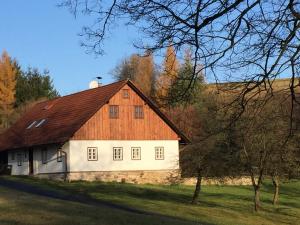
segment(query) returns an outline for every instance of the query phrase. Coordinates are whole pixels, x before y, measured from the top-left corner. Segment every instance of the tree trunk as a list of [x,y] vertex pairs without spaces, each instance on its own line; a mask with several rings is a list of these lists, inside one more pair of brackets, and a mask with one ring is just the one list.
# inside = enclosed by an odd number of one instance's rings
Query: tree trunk
[[260,186],[256,185],[254,188],[255,192],[254,201],[254,210],[257,212],[259,210],[260,206]]
[[272,176],[272,180],[274,188],[273,203],[273,205],[276,205],[278,201],[279,197],[279,181],[277,176]]
[[194,193],[192,200],[193,201],[190,203],[195,204],[199,201],[198,200],[199,194],[201,190],[201,186],[202,178],[201,169],[198,169],[197,174],[197,180]]

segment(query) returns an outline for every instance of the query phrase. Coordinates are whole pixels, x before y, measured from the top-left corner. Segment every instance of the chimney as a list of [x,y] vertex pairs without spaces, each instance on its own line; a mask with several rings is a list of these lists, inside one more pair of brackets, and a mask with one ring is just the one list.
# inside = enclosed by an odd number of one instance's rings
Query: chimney
[[91,89],[96,88],[101,86],[100,80],[103,78],[99,76],[94,78],[98,79],[96,80],[92,80],[89,84],[89,89]]
[[89,84],[89,89],[91,89],[96,88],[100,86],[98,82],[99,81],[92,80]]

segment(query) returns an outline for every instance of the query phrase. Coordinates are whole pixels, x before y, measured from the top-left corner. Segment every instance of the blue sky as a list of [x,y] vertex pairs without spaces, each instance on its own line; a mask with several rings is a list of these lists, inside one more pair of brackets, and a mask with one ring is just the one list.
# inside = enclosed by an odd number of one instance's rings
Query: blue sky
[[53,79],[56,89],[63,95],[83,90],[88,88],[88,84],[94,76],[101,75],[103,78],[103,83],[108,83],[114,81],[110,72],[121,59],[137,51],[131,44],[137,36],[137,32],[121,25],[117,27],[111,33],[109,38],[105,43],[105,55],[96,57],[92,54],[86,54],[85,49],[79,45],[81,39],[78,35],[83,25],[87,25],[90,21],[90,18],[83,17],[75,19],[65,8],[60,8],[55,5],[60,1],[50,0],[30,0],[26,1],[16,0],[10,0],[8,1],[1,1],[0,14],[0,51],[6,49],[10,56],[16,58],[20,65],[25,69],[30,66],[35,67],[41,70],[48,69]]

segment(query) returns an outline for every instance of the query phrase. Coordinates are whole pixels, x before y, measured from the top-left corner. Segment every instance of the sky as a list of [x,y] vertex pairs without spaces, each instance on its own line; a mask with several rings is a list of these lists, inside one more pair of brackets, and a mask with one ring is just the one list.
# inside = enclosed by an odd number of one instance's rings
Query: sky
[[137,32],[130,28],[120,25],[113,30],[105,43],[105,55],[96,57],[94,54],[87,54],[85,48],[80,46],[80,42],[82,38],[78,36],[81,31],[83,25],[88,25],[91,20],[87,17],[76,18],[65,8],[57,7],[58,0],[29,0],[25,1],[19,0],[11,0],[7,1],[1,1],[0,12],[0,51],[6,50],[10,56],[16,59],[23,69],[30,67],[34,67],[42,71],[45,69],[49,70],[55,87],[61,95],[64,95],[87,89],[89,83],[95,76],[103,76],[102,84],[106,84],[112,82],[113,78],[111,74],[112,69],[125,57],[137,51],[132,44],[137,37]]

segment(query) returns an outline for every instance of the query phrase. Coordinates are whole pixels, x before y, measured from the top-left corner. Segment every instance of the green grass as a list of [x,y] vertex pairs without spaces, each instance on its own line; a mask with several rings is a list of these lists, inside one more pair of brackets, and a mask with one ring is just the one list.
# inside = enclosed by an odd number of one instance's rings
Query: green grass
[[0,224],[3,225],[130,225],[151,225],[155,224],[162,225],[170,224],[179,225],[191,225],[196,223],[186,221],[188,222],[165,218],[158,216],[143,215],[131,213],[125,211],[104,207],[98,207],[67,201],[52,199],[4,188],[0,186]]
[[[93,198],[124,205],[140,209],[165,215],[177,217],[187,221],[191,221],[198,222],[202,224],[297,224],[300,220],[300,181],[292,181],[288,183],[283,183],[281,189],[279,205],[274,207],[271,203],[272,197],[272,187],[270,183],[266,182],[263,187],[261,195],[262,209],[258,214],[253,211],[253,192],[251,186],[203,186],[203,191],[200,196],[200,201],[198,205],[191,205],[190,202],[193,191],[193,187],[178,185],[169,186],[157,185],[140,185],[113,183],[89,182],[74,182],[68,183],[30,178],[9,177],[8,179],[20,180],[46,188],[54,189],[70,193],[80,193],[88,195]],[[153,221],[152,224],[159,224]]]

